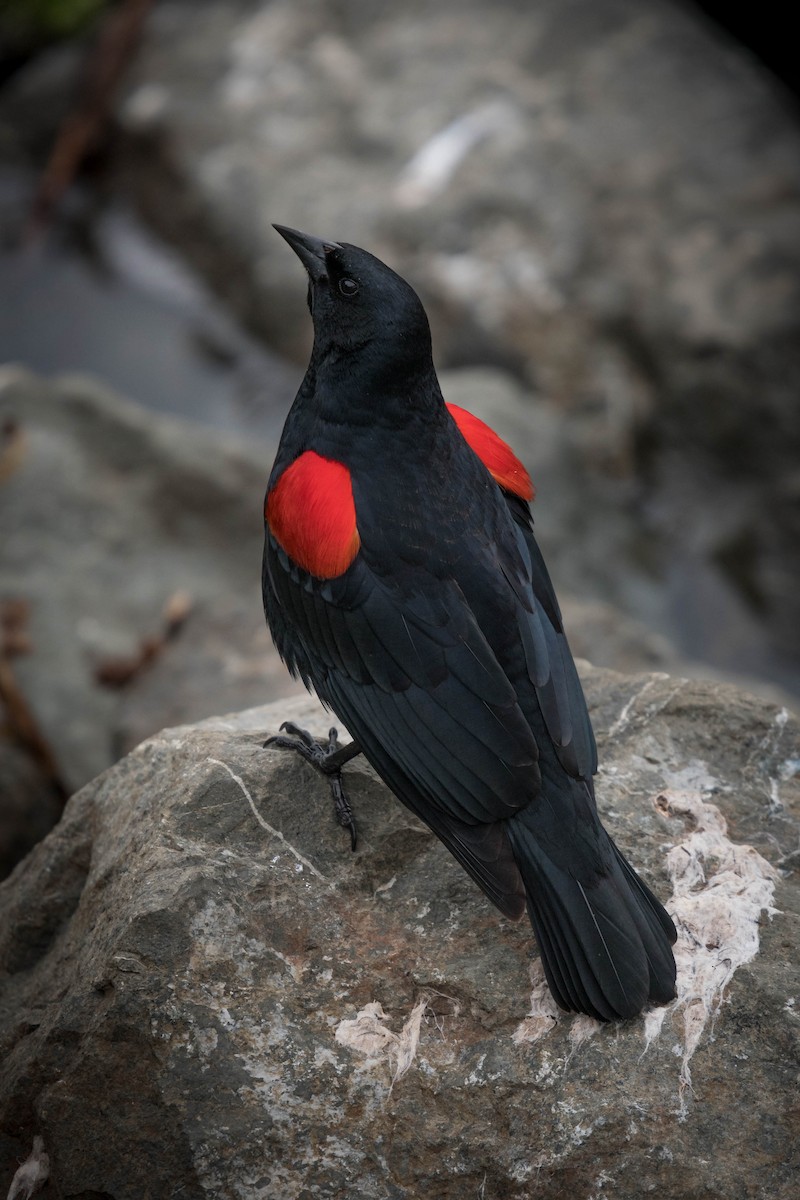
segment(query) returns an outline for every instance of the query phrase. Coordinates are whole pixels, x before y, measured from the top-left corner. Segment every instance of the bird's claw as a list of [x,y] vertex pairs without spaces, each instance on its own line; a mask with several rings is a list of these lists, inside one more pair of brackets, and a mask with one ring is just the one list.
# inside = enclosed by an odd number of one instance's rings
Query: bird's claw
[[268,737],[263,744],[264,748],[274,744],[288,748],[298,748],[292,739],[297,738],[306,747],[311,750],[319,750],[318,744],[311,733],[290,721],[284,721],[279,728],[281,732],[285,731],[291,737],[282,737],[281,733]]
[[263,744],[263,749],[272,746],[294,750],[325,774],[333,775],[340,771],[340,767],[327,762],[328,757],[336,753],[340,748],[337,729],[333,726],[329,731],[327,743],[322,746],[309,731],[298,726],[294,722],[286,721],[279,728],[289,736],[284,736],[280,733],[267,738]]
[[331,788],[338,824],[350,830],[351,848],[354,852],[357,845],[357,830],[353,813],[346,795],[341,775],[341,760],[337,757],[343,749],[339,744],[337,728],[329,728],[327,742],[321,745],[311,733],[290,721],[281,723],[279,734],[268,737],[263,744],[263,748],[274,747],[293,750],[327,777]]
[[354,817],[341,780],[341,771],[335,775],[329,776],[334,802],[336,815],[339,825],[350,830],[351,844],[351,850],[355,851],[357,844],[357,830]]

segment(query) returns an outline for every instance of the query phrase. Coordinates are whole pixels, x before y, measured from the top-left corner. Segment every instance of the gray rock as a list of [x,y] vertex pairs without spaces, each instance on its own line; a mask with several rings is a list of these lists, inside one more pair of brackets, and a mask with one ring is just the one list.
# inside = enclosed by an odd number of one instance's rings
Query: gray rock
[[[31,652],[15,659],[15,674],[70,792],[110,765],[132,742],[172,722],[192,720],[289,692],[292,686],[276,657],[264,625],[258,585],[263,531],[260,508],[274,449],[150,414],[84,378],[47,383],[8,367],[0,380],[0,421],[10,432],[4,447],[0,515],[0,597],[29,602]],[[144,641],[164,632],[164,608],[178,592],[190,603],[187,621],[127,686],[113,689],[99,684],[95,672],[138,659]]]
[[567,595],[560,604],[565,628],[568,632],[570,647],[574,657],[587,660],[596,666],[612,668],[620,672],[636,673],[644,669],[665,668],[676,665],[677,656],[673,646],[663,637],[634,620],[627,618],[612,606],[593,601],[577,600]]
[[42,1136],[58,1194],[237,1198],[339,1196],[364,1198],[586,1196],[705,1198],[791,1197],[796,1185],[797,977],[800,907],[797,879],[799,730],[787,713],[735,690],[657,675],[630,677],[588,669],[587,690],[601,749],[600,802],[607,822],[626,852],[668,902],[678,921],[679,1000],[616,1029],[557,1013],[545,991],[529,928],[502,921],[444,850],[357,761],[346,771],[362,837],[356,854],[333,819],[326,786],[294,755],[261,749],[262,736],[289,715],[323,733],[329,718],[304,698],[165,732],[144,744],[72,799],[60,824],[0,888],[0,1119],[2,1160],[14,1166]]
[[[711,563],[689,545],[702,526],[702,539],[712,541],[715,519],[699,494],[700,479],[680,499],[686,513],[680,548],[654,533],[636,485],[591,471],[576,441],[574,427],[547,397],[520,386],[505,372],[481,367],[440,372],[444,397],[476,413],[510,443],[528,468],[537,490],[533,510],[536,532],[559,597],[573,652],[597,665],[628,672],[659,667],[695,677],[713,677],[734,682],[795,707],[792,669],[772,670],[768,632],[725,586]],[[745,502],[740,494],[734,507],[741,513]],[[711,494],[713,505],[721,498]]]
[[[238,285],[260,299],[247,313],[287,346],[297,346],[301,301],[291,295],[295,268],[269,230],[273,215],[330,236],[394,245],[394,258],[414,275],[451,313],[447,326],[465,331],[464,315],[489,343],[504,345],[562,383],[567,362],[576,394],[582,377],[600,379],[596,342],[584,335],[602,323],[611,335],[603,368],[631,375],[627,389],[608,379],[600,394],[612,405],[637,405],[637,376],[630,353],[615,362],[612,323],[637,317],[643,338],[672,331],[678,343],[757,346],[759,336],[781,322],[769,295],[794,292],[798,206],[797,130],[754,64],[673,4],[539,0],[532,4],[450,3],[381,9],[352,0],[332,11],[307,2],[264,5],[220,0],[205,6],[201,21],[187,0],[174,0],[156,13],[121,118],[138,135],[164,133],[163,151],[177,174],[172,214],[181,196],[221,237],[196,252],[248,264]],[[789,257],[762,277],[754,267],[768,247],[780,245]],[[697,135],[712,122],[719,144]]]
[[765,617],[775,648],[770,670],[780,676],[788,650],[800,655],[794,581],[800,560],[796,465],[800,448],[795,384],[800,368],[800,134],[794,114],[767,73],[685,6],[657,0],[507,0],[376,6],[353,0],[327,7],[305,0],[264,3],[216,0],[199,10],[188,0],[172,0],[154,10],[150,35],[120,115],[131,136],[125,176],[151,218],[187,251],[240,313],[278,347],[300,359],[309,335],[295,262],[269,228],[272,219],[368,246],[415,281],[432,316],[439,360],[452,364],[495,363],[526,374],[570,417],[570,436],[586,460],[607,473],[643,478],[651,501],[641,513],[665,538],[673,606],[689,631],[683,652],[721,659],[715,640],[723,608],[716,570],[729,591],[725,620],[740,624],[726,661],[744,663],[754,640],[746,618]]
[[[798,453],[795,386],[797,364],[798,128],[774,84],[709,26],[665,0],[588,0],[485,3],[379,6],[215,0],[203,5],[167,0],[152,15],[151,34],[121,107],[120,175],[155,223],[173,237],[249,324],[298,355],[310,332],[296,262],[268,227],[274,217],[355,238],[384,254],[419,286],[434,320],[439,361],[495,363],[526,377],[568,454],[556,488],[541,496],[568,511],[567,537],[552,537],[551,507],[539,527],[555,574],[568,586],[665,632],[687,660],[699,659],[731,674],[765,676],[797,692]],[[22,70],[0,94],[0,144],[7,158],[41,157],[69,97],[63,50]],[[149,328],[155,361],[135,378],[154,378],[160,346],[176,387],[149,389],[149,404],[195,396],[197,409],[218,419],[223,411],[175,375],[182,357],[141,295],[125,310]],[[117,370],[139,363],[124,319],[126,339],[102,338]],[[223,357],[243,350],[229,328],[204,331]],[[244,389],[261,400],[272,390],[255,356]],[[20,198],[7,197],[8,181],[0,181],[0,222],[19,223]],[[53,260],[45,288],[50,306],[70,283]],[[22,321],[42,345],[54,321],[45,304],[42,319]],[[87,294],[75,300],[85,320],[54,323],[86,336]],[[8,277],[35,279],[16,262]],[[105,220],[90,229],[102,248]],[[19,333],[19,311],[7,329]]]

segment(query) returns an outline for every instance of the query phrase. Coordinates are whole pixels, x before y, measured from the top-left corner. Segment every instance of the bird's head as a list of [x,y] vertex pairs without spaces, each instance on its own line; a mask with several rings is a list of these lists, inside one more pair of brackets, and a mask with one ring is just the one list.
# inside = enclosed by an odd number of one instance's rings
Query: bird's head
[[356,246],[315,237],[284,226],[274,225],[275,230],[286,240],[305,266],[309,280],[308,301],[314,325],[314,361],[347,359],[352,369],[356,355],[364,367],[384,372],[431,368],[430,330],[426,314],[416,293],[406,281],[373,255]]

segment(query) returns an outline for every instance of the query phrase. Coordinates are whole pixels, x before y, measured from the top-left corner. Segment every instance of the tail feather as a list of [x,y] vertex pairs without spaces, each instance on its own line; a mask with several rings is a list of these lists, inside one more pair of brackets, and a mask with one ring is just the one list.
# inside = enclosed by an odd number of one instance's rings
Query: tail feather
[[603,869],[590,872],[583,881],[550,860],[522,819],[516,818],[506,824],[526,890],[528,911],[539,945],[546,977],[558,1005],[568,1010],[584,1012],[604,1021],[630,1018],[638,1014],[648,1001],[663,1005],[675,996],[675,965],[670,946],[675,939],[674,925],[656,898],[643,883],[602,828],[598,828],[601,845],[606,839],[611,853],[601,854]]
[[529,901],[528,911],[539,945],[546,976],[557,1003],[566,1010],[583,1012],[600,1020],[614,1020],[619,1015],[609,1004],[589,962],[582,937],[576,934],[571,922],[565,919],[561,906],[553,902],[553,896],[547,888],[538,890],[536,903]]
[[[568,1010],[577,1006],[570,1003],[570,998],[575,994],[575,981],[571,978],[567,969],[562,946],[552,941],[550,934],[551,923],[538,919],[538,913],[528,904],[528,910],[530,919],[540,950],[542,963],[549,988],[559,1007]],[[587,1005],[589,1004],[588,998],[582,995]]]
[[639,896],[642,910],[647,916],[665,935],[670,945],[675,944],[677,933],[674,923],[659,900],[630,864],[609,836],[608,840],[628,882]]
[[656,1004],[669,1003],[675,996],[675,963],[671,948],[677,937],[675,926],[669,915],[653,893],[627,861],[614,843],[609,839],[617,860],[637,902],[631,910],[639,928],[647,956],[650,974],[649,999]]

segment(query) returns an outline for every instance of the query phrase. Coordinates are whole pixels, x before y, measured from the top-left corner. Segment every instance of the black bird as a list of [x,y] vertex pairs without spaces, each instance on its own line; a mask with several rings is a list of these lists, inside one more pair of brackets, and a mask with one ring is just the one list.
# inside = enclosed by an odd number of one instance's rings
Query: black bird
[[283,662],[339,716],[354,740],[340,749],[334,730],[325,749],[296,727],[271,742],[296,748],[332,778],[340,820],[355,829],[341,785],[341,764],[362,751],[394,794],[433,830],[501,912],[516,920],[527,908],[551,990],[559,1006],[606,1020],[634,1017],[648,1002],[663,1005],[675,996],[674,925],[658,900],[629,865],[599,821],[592,782],[598,760],[591,724],[547,570],[533,535],[528,474],[508,446],[481,421],[443,400],[433,363],[428,319],[413,288],[365,250],[275,226],[306,266],[315,337],[310,363],[285,425],[267,489],[263,592],[267,620]]

